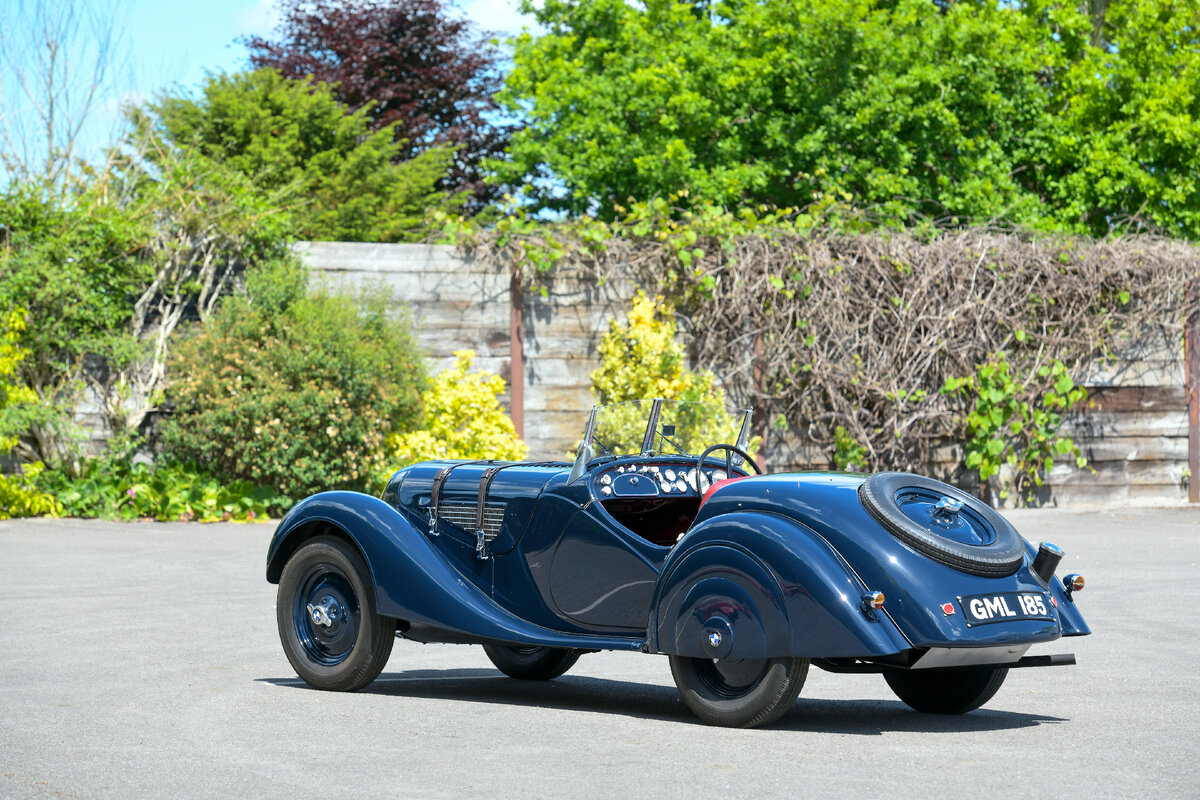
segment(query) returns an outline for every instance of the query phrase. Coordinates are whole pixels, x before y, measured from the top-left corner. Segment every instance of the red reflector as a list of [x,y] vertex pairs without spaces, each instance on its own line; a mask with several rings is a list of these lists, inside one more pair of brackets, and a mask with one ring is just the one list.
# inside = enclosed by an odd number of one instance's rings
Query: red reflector
[[952,603],[947,602],[942,605],[941,609],[946,616],[954,615],[955,611],[954,607]]

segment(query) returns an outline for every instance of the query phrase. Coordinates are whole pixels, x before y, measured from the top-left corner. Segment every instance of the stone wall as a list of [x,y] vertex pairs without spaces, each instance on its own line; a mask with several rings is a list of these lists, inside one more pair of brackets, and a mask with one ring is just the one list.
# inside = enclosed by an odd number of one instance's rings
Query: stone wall
[[[1079,381],[1089,389],[1090,407],[1069,417],[1065,429],[1082,448],[1091,465],[1083,471],[1063,463],[1052,470],[1040,503],[1073,507],[1177,504],[1187,499],[1188,433],[1182,343],[1152,336],[1120,348],[1117,362],[1092,364]],[[511,352],[509,276],[440,246],[331,243],[302,243],[298,249],[318,281],[333,286],[366,289],[383,285],[411,308],[433,370],[448,366],[456,349],[475,349],[478,366],[508,378]],[[590,403],[590,374],[599,364],[598,345],[612,318],[622,315],[634,291],[631,286],[605,285],[558,274],[542,288],[525,296],[525,439],[536,459],[564,458],[577,442]],[[786,435],[773,437],[767,452],[770,469],[827,468],[823,456]],[[936,466],[948,468],[962,457],[955,446],[945,447]]]

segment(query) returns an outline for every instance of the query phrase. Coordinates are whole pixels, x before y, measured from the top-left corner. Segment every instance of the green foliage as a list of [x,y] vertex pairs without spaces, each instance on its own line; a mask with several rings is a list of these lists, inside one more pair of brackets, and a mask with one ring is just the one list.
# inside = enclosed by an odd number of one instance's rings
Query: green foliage
[[844,427],[839,425],[834,429],[834,465],[836,470],[847,471],[866,472],[868,468],[868,454],[866,448],[859,443]]
[[199,99],[169,96],[130,112],[136,127],[151,140],[161,139],[185,151],[193,151],[219,168],[241,175],[254,188],[274,194],[288,210],[294,235],[300,238],[351,241],[410,241],[422,238],[421,228],[429,209],[455,209],[461,203],[434,187],[452,162],[453,150],[447,147],[430,148],[407,161],[391,163],[403,143],[394,142],[391,126],[372,132],[366,108],[352,113],[337,102],[327,84],[285,79],[276,70],[264,69],[251,72],[209,75]]
[[[20,343],[22,334],[26,329],[26,311],[14,309],[0,323],[0,420],[7,428],[12,414],[36,402],[36,394],[27,387],[13,383],[14,374],[28,352]],[[60,513],[62,509],[52,496],[40,491],[34,483],[45,466],[40,462],[21,466],[14,475],[0,475],[0,519],[48,514],[53,515]],[[16,442],[16,437],[0,435],[0,455],[11,451]]]
[[45,467],[41,462],[22,465],[14,475],[0,475],[0,519],[5,519],[34,516],[60,516],[63,512],[63,507],[55,497],[41,488],[40,481]]
[[1108,7],[1101,41],[1093,46],[1086,5],[1039,0],[1017,3],[902,0],[715,0],[703,3],[609,0],[526,0],[522,7],[546,32],[514,39],[514,65],[499,99],[527,116],[528,126],[514,136],[506,159],[490,162],[498,180],[527,187],[530,205],[618,219],[621,205],[679,193],[690,206],[799,208],[816,217],[847,214],[885,224],[999,222],[1098,234],[1131,225],[1193,239],[1200,235],[1200,153],[1194,145],[1200,123],[1200,47],[1195,22],[1200,13],[1195,0],[1117,0]]
[[28,350],[20,344],[26,326],[28,313],[21,308],[9,312],[6,319],[0,319],[0,398],[0,455],[10,452],[17,442],[16,436],[4,435],[13,431],[12,417],[37,401],[37,394],[27,387],[14,382],[16,371],[28,354]]
[[1103,236],[1114,226],[1121,230],[1151,229],[1173,237],[1200,239],[1200,113],[1200,37],[1197,30],[1200,6],[1195,0],[1115,0],[1106,10],[1104,35],[1110,46],[1087,49],[1062,78],[1063,129],[1053,143],[1057,163],[1051,168],[1064,174],[1054,186],[1058,217],[1068,226]]
[[[169,393],[177,405],[162,435],[169,459],[197,463],[228,478],[270,487],[278,495],[295,498],[321,490],[364,487],[381,467],[384,442],[389,433],[411,427],[418,417],[425,372],[407,321],[388,318],[389,295],[377,290],[359,303],[348,297],[323,293],[290,297],[277,289],[280,284],[252,271],[247,279],[251,294],[227,299],[197,335],[178,344],[172,356]],[[277,287],[270,292],[254,288],[263,285]]]
[[[1032,492],[1032,487],[1040,487],[1057,457],[1071,457],[1081,469],[1087,463],[1077,445],[1069,438],[1058,434],[1064,411],[1086,400],[1086,389],[1076,386],[1061,361],[1042,366],[1027,380],[1019,382],[1004,354],[998,353],[990,362],[977,366],[974,375],[947,379],[942,390],[944,394],[955,396],[970,404],[966,416],[965,467],[977,471],[982,485],[999,475],[1004,464],[1012,469],[1011,486],[1021,492]],[[1006,497],[1009,490],[1002,484],[999,496]]]
[[517,434],[511,418],[500,405],[498,398],[505,390],[504,380],[498,375],[470,370],[475,353],[470,350],[455,351],[455,364],[436,375],[430,387],[422,394],[423,415],[416,429],[392,434],[388,439],[388,476],[395,469],[424,460],[437,459],[480,459],[521,460],[527,456],[528,448]]
[[21,384],[36,393],[39,401],[9,415],[3,430],[20,434],[19,457],[75,469],[80,435],[72,422],[74,410],[84,386],[91,388],[114,431],[139,427],[158,395],[166,346],[175,325],[185,313],[204,316],[247,264],[287,257],[283,230],[265,198],[237,176],[213,169],[211,164],[173,152],[158,152],[152,164],[127,145],[101,168],[85,170],[66,192],[51,192],[39,184],[15,184],[0,194],[0,214],[6,246],[0,249],[0,307],[23,307],[37,320],[24,339],[28,354],[18,370]]
[[[666,424],[676,424],[679,432],[673,441],[685,451],[695,454],[708,445],[720,442],[734,443],[739,421],[726,409],[724,392],[715,382],[715,376],[707,370],[692,370],[687,367],[682,345],[676,340],[677,328],[672,307],[660,297],[651,299],[640,291],[631,304],[625,323],[613,318],[599,346],[602,364],[591,376],[592,391],[598,406],[659,398],[709,406],[690,415],[688,407],[677,407],[678,419],[663,417]],[[648,405],[632,404],[626,407],[607,409],[595,437],[611,448],[618,442],[624,443],[626,449],[639,445],[646,425]],[[748,452],[753,456],[759,445],[758,439],[749,444]]]
[[8,246],[0,251],[0,307],[26,308],[37,322],[26,334],[24,344],[27,354],[17,374],[22,385],[36,394],[40,402],[7,413],[4,428],[12,434],[24,434],[30,444],[26,454],[55,464],[72,450],[71,410],[83,379],[83,360],[90,355],[121,364],[129,362],[140,347],[127,333],[133,309],[128,297],[139,294],[152,278],[153,268],[140,254],[151,237],[149,217],[108,197],[99,184],[89,184],[64,205],[57,196],[43,194],[40,186],[25,184],[10,187],[0,198],[0,216],[8,232]]
[[75,517],[131,520],[149,518],[165,521],[249,521],[286,511],[294,501],[248,481],[219,479],[191,465],[168,465],[152,467],[144,463],[110,458],[86,460],[78,476],[70,476],[62,472],[48,472],[36,477],[39,487],[54,494],[61,503],[60,512]]
[[502,180],[514,182],[551,173],[567,184],[568,196],[555,199],[553,183],[536,200],[544,205],[611,216],[615,205],[686,189],[692,202],[731,206],[822,207],[841,204],[875,207],[888,218],[906,220],[915,216],[1036,219],[1039,205],[1034,175],[1023,174],[1043,146],[1048,100],[1040,75],[1062,63],[1065,45],[1055,41],[1049,28],[1003,4],[954,3],[941,10],[928,0],[891,2],[814,0],[733,1],[698,5],[661,0],[632,5],[621,0],[551,1],[523,6],[548,32],[540,37],[525,33],[515,41],[514,67],[501,98],[513,109],[528,107],[529,126],[514,136],[509,161],[492,164]]
[[677,327],[672,308],[660,297],[652,299],[640,292],[633,300],[625,323],[612,319],[599,347],[602,364],[591,376],[592,389],[600,405],[630,400],[660,398],[725,406],[722,389],[714,385],[715,377],[706,370],[693,371],[687,368],[682,346],[676,339]]

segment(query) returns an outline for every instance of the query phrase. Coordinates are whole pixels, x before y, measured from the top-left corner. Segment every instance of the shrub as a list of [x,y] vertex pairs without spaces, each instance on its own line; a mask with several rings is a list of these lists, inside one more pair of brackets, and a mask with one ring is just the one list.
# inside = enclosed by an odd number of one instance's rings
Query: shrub
[[[679,441],[684,448],[694,452],[705,445],[720,442],[733,442],[737,432],[737,420],[726,410],[724,392],[715,382],[715,376],[707,370],[687,369],[682,345],[676,339],[677,328],[672,307],[659,297],[652,300],[640,291],[631,304],[626,325],[613,319],[599,347],[603,365],[591,374],[593,392],[599,404],[609,404],[632,400],[660,398],[714,406],[721,411],[714,417],[706,409],[704,419],[691,421],[684,426],[693,433],[693,441]],[[626,409],[615,409],[605,415],[604,426],[612,430],[600,432],[601,438],[610,441],[640,441],[640,432],[645,428],[645,410],[632,407]],[[751,443],[749,452],[753,455],[759,445],[757,440]]]
[[197,335],[179,344],[171,360],[169,392],[176,407],[162,434],[168,459],[194,463],[219,475],[267,486],[290,500],[321,490],[364,487],[381,467],[383,446],[388,434],[411,427],[418,417],[425,374],[407,319],[393,320],[386,315],[390,299],[384,292],[363,301],[324,292],[305,297],[293,273],[277,266],[277,274],[250,273],[247,294],[228,299]]
[[16,474],[10,475],[0,475],[0,519],[46,515],[55,516],[63,514],[63,508],[53,495],[42,491],[37,482],[44,469],[44,465],[40,461],[21,466]]
[[[1000,481],[999,496],[1006,499],[1010,487],[1029,496],[1035,487],[1043,486],[1043,477],[1052,469],[1055,457],[1069,457],[1080,469],[1088,464],[1079,447],[1069,438],[1058,434],[1064,411],[1087,400],[1086,390],[1076,385],[1061,362],[1056,360],[1023,378],[1014,370],[1003,353],[998,353],[986,363],[978,365],[971,376],[946,379],[941,393],[957,398],[964,406],[967,437],[964,442],[964,466],[979,473],[981,492],[987,500],[989,480],[994,477]],[[1011,476],[1001,475],[1004,464],[1011,468]]]
[[422,396],[424,415],[419,429],[393,435],[387,442],[393,469],[428,459],[486,459],[521,460],[528,454],[528,448],[517,435],[510,416],[500,406],[498,396],[504,392],[504,380],[497,375],[483,372],[469,373],[475,353],[470,350],[455,351],[455,364],[437,375],[432,385]]
[[42,473],[35,478],[41,487],[53,493],[61,504],[60,510],[71,516],[130,520],[151,517],[160,521],[249,521],[285,511],[291,504],[290,498],[278,496],[271,490],[244,480],[228,481],[203,472],[194,465],[171,464],[155,467],[142,463],[104,458],[85,461],[79,475],[70,476],[60,471]]
[[[0,417],[7,422],[9,415],[37,401],[36,394],[27,387],[11,383],[18,366],[26,356],[26,350],[20,346],[20,337],[26,326],[26,311],[14,310],[0,321]],[[15,475],[0,475],[0,519],[61,513],[61,508],[52,495],[41,492],[33,483],[45,467],[40,461],[21,467]],[[10,452],[17,440],[14,436],[0,434],[0,455]]]

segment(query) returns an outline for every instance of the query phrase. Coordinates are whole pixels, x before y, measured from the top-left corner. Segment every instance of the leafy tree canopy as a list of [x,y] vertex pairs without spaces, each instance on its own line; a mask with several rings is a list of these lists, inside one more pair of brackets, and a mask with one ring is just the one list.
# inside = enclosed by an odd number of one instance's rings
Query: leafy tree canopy
[[[1130,219],[1187,237],[1200,234],[1200,155],[1194,128],[1200,116],[1195,0],[1114,1],[1104,17],[1090,7],[1036,0],[1024,4],[914,0],[728,0],[682,4],[673,0],[550,0],[522,5],[547,32],[515,39],[514,67],[501,98],[512,111],[527,109],[528,127],[515,135],[506,160],[490,162],[500,181],[528,184],[534,204],[612,219],[628,201],[681,191],[692,205],[807,207],[857,206],[894,223],[930,218],[945,223],[994,220],[1101,233]],[[1096,19],[1103,30],[1097,46],[1090,44]]]
[[1200,237],[1200,3],[1195,0],[1119,0],[1109,5],[1103,21],[1104,46],[1088,49],[1065,75],[1061,94],[1063,124],[1056,141],[1056,162],[1050,167],[1063,176],[1052,185],[1057,218],[1094,234],[1103,234],[1112,226],[1147,229],[1193,240]]
[[452,16],[442,0],[315,0],[281,0],[282,21],[278,41],[255,37],[248,40],[253,66],[274,68],[290,79],[310,77],[333,86],[334,97],[354,110],[363,110],[372,131],[391,127],[400,146],[396,157],[409,160],[432,147],[452,144],[456,153],[442,184],[445,189],[470,193],[468,211],[478,211],[497,191],[481,179],[480,160],[502,153],[509,133],[488,115],[497,109],[493,97],[501,83],[497,64],[498,50],[466,20]]
[[272,193],[290,211],[293,233],[300,238],[354,241],[405,241],[421,238],[420,228],[429,210],[457,207],[456,199],[435,187],[453,155],[448,147],[430,147],[409,160],[391,163],[400,151],[389,126],[371,134],[365,109],[352,113],[336,100],[328,86],[308,78],[292,82],[271,69],[242,73],[209,75],[199,99],[166,96],[130,113],[153,153],[159,141],[199,154],[216,168],[242,175],[255,188]]

